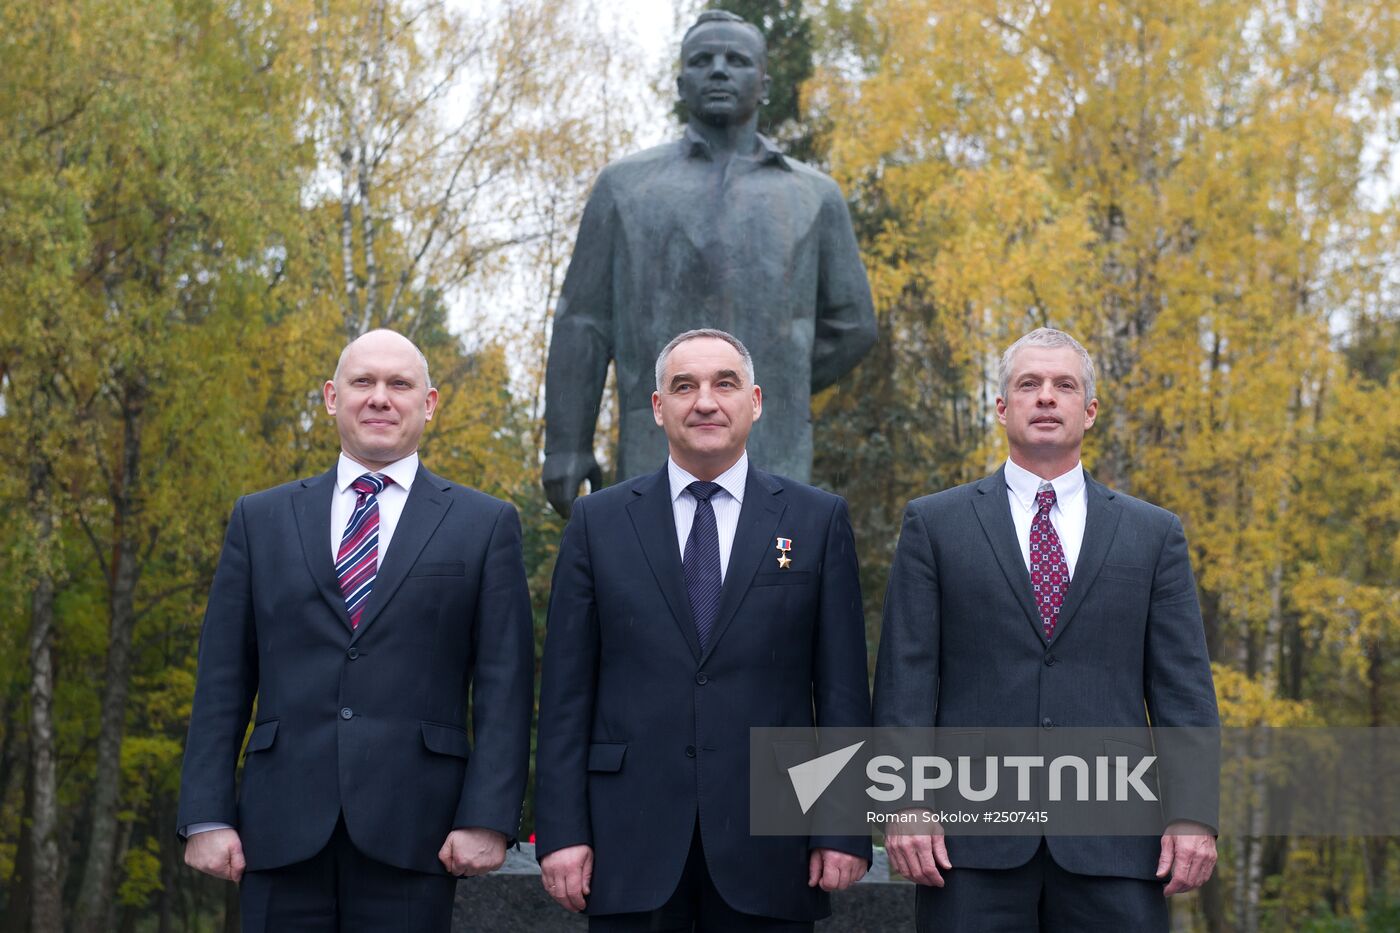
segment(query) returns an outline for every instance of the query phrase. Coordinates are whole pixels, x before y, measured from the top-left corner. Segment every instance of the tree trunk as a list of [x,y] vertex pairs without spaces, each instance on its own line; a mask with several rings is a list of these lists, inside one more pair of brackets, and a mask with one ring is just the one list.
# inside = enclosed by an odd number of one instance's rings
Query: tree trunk
[[[22,820],[20,828],[14,870],[10,882],[5,912],[0,917],[0,933],[26,933],[30,928],[31,906],[30,900],[32,889],[28,877],[31,861],[29,854],[31,847],[31,820]],[[31,809],[33,782],[29,777],[31,768],[18,770],[14,776],[18,780],[23,780],[23,791],[22,812],[28,814]],[[11,787],[0,787],[4,795],[2,799],[10,799]],[[20,773],[26,776],[22,779],[18,777]]]
[[114,552],[110,567],[109,596],[109,641],[98,738],[92,801],[92,823],[83,870],[75,928],[78,933],[106,933],[112,929],[116,866],[118,855],[118,810],[121,780],[121,757],[130,675],[130,653],[135,620],[134,597],[139,575],[138,537],[140,438],[145,391],[141,384],[127,384],[122,406],[123,442],[121,469],[113,498]]
[[354,218],[354,189],[352,168],[353,151],[348,140],[340,153],[341,163],[341,175],[340,218],[342,282],[346,297],[345,330],[350,340],[362,333],[361,316],[357,275],[355,270],[353,242]]
[[[1366,902],[1369,907],[1386,904],[1388,889],[1387,880],[1388,868],[1389,838],[1382,836],[1371,836],[1364,840],[1364,859],[1366,886]],[[1385,725],[1384,694],[1384,655],[1381,640],[1375,637],[1367,644],[1369,725],[1379,727]],[[1381,774],[1380,763],[1373,744],[1369,768],[1370,774]],[[1381,796],[1373,789],[1373,799]],[[1379,800],[1372,806],[1379,806]]]
[[1201,887],[1199,900],[1200,910],[1208,933],[1225,933],[1227,926],[1225,913],[1224,886],[1218,871]]
[[[1240,929],[1245,933],[1256,933],[1259,929],[1259,907],[1263,883],[1263,863],[1265,854],[1264,831],[1269,809],[1267,777],[1262,769],[1257,771],[1252,781],[1249,848],[1242,882],[1245,886],[1244,909],[1240,918]],[[1259,678],[1271,697],[1277,695],[1279,637],[1282,627],[1282,591],[1283,567],[1281,559],[1271,568],[1269,582],[1270,606],[1259,654]],[[1260,762],[1267,760],[1270,745],[1267,728],[1261,723],[1255,730],[1254,759]],[[1281,495],[1278,505],[1279,520],[1284,521],[1288,511],[1288,500]]]
[[1250,890],[1247,880],[1250,850],[1255,841],[1247,836],[1242,836],[1236,842],[1234,863],[1235,885],[1235,903],[1236,929],[1244,929],[1244,919],[1250,910],[1249,898]]
[[371,184],[369,158],[362,142],[357,158],[358,191],[365,271],[364,305],[361,320],[361,333],[367,332],[380,312],[378,305],[378,272],[375,237],[375,219],[371,204]]
[[[64,933],[59,846],[56,758],[53,706],[55,679],[53,651],[55,582],[50,559],[54,550],[55,520],[52,494],[53,476],[39,446],[41,438],[31,437],[29,496],[35,539],[34,584],[30,601],[31,619],[28,655],[30,670],[30,783],[27,795],[30,836],[26,872],[29,889],[32,933]],[[49,424],[50,383],[36,387],[31,413],[33,430]]]
[[[31,776],[30,842],[28,872],[32,914],[31,933],[64,933],[59,860],[57,787],[53,703],[54,688],[53,639],[55,586],[51,571],[46,567],[39,570],[31,599],[31,629],[29,647],[31,673],[30,690]],[[47,494],[34,500],[39,536],[45,543],[52,535],[53,519]]]

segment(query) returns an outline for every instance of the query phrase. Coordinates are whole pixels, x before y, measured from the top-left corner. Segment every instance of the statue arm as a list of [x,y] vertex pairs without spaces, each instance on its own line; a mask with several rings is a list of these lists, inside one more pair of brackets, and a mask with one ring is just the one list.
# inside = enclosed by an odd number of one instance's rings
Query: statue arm
[[594,433],[607,371],[613,352],[612,272],[617,220],[606,169],[599,177],[585,207],[573,253],[556,308],[546,370],[545,459],[542,477],[550,503],[566,518],[580,483],[587,477],[596,487],[602,480],[593,453]]
[[848,209],[839,189],[832,183],[830,189],[824,193],[820,226],[820,245],[817,301],[811,378],[813,394],[834,383],[853,368],[876,341],[876,325],[870,289],[853,231]]

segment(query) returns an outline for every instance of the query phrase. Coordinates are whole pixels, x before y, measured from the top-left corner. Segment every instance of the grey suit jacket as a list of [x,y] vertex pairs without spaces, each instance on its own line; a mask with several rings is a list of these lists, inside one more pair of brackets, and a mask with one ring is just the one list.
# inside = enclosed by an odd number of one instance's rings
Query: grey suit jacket
[[[1195,585],[1182,524],[1172,513],[1108,488],[1086,476],[1087,516],[1082,550],[1052,639],[1045,638],[1008,504],[1004,468],[982,480],[912,501],[907,508],[887,591],[874,691],[875,725],[1002,728],[1219,726],[1218,713]],[[1048,837],[1047,846],[1059,866],[1080,874],[1153,879],[1160,847],[1157,838],[1136,836]],[[1029,861],[1041,842],[1038,836],[996,837],[949,837],[949,854],[955,868],[1012,868]],[[1163,793],[1164,823],[1183,818],[1218,826],[1217,815]],[[1163,787],[1175,783],[1163,760]]]

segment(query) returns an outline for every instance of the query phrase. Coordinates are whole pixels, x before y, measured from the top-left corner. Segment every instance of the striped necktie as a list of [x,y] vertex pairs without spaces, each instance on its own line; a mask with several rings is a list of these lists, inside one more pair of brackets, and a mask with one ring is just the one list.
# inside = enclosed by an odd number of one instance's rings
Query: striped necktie
[[365,605],[373,587],[378,565],[379,510],[376,496],[393,480],[383,474],[367,473],[357,478],[351,485],[357,496],[354,510],[343,533],[336,561],[336,570],[341,590],[345,597],[347,611],[353,628],[358,626]]

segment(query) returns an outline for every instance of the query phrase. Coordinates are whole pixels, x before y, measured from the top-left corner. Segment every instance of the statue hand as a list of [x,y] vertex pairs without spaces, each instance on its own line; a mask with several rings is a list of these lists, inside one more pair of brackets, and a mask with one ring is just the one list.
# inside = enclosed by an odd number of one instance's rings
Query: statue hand
[[542,471],[542,480],[548,501],[559,515],[568,520],[571,513],[572,502],[577,495],[581,483],[586,479],[590,485],[590,492],[602,487],[602,472],[593,454],[589,451],[546,454]]

